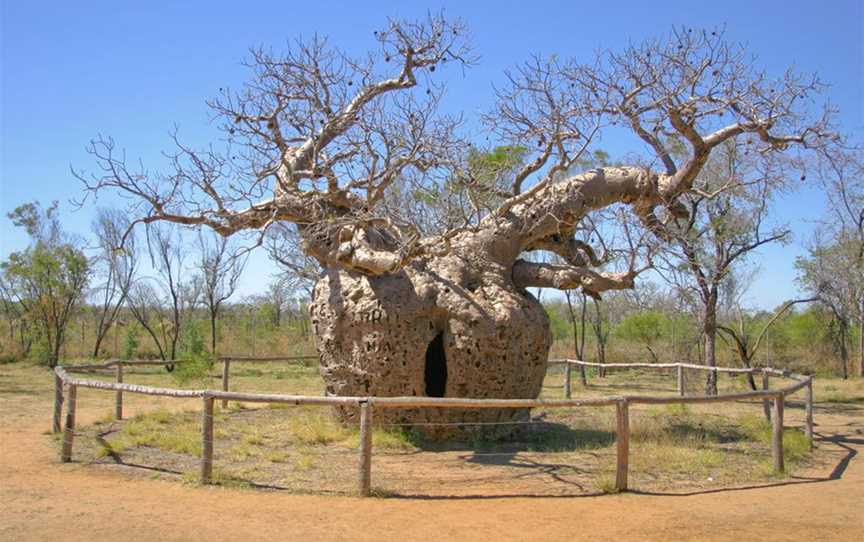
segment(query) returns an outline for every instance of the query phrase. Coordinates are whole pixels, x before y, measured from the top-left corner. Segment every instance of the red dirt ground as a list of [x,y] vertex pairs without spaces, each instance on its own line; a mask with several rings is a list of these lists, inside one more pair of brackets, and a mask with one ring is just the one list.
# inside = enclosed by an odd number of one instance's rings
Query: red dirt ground
[[[819,404],[815,412],[823,465],[785,482],[765,487],[724,490],[676,496],[632,493],[620,495],[573,498],[470,498],[412,499],[311,496],[187,485],[128,476],[120,472],[59,464],[53,442],[45,435],[51,410],[46,394],[4,389],[0,380],[0,518],[0,540],[242,540],[251,539],[314,540],[534,540],[755,540],[860,540],[864,522],[861,505],[864,500],[864,408],[859,404],[840,409]],[[106,413],[105,403],[94,407],[92,401],[82,401],[80,419],[84,424]]]

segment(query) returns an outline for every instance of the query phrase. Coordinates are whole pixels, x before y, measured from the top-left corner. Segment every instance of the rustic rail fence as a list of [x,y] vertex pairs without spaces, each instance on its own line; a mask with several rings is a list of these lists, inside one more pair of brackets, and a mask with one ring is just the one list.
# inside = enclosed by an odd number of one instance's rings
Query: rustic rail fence
[[[741,368],[712,367],[683,363],[646,363],[602,364],[564,359],[549,361],[550,365],[565,365],[565,399],[494,399],[411,397],[357,397],[311,396],[231,392],[227,390],[228,377],[223,376],[223,390],[183,390],[123,383],[123,366],[155,366],[175,364],[184,361],[132,361],[114,360],[101,364],[56,367],[54,371],[55,395],[53,426],[55,432],[63,431],[61,461],[71,462],[75,431],[78,387],[115,391],[116,400],[115,417],[122,420],[124,393],[181,398],[199,398],[203,400],[202,419],[202,452],[200,481],[206,485],[212,478],[214,439],[214,400],[277,404],[332,406],[356,405],[360,412],[358,493],[363,496],[371,495],[372,433],[374,410],[378,408],[457,408],[461,409],[506,408],[573,408],[614,406],[616,410],[616,466],[615,489],[626,492],[628,485],[630,427],[630,406],[636,404],[690,404],[761,400],[771,406],[772,439],[771,444],[774,472],[784,472],[783,439],[785,397],[804,389],[805,418],[804,425],[805,435],[812,448],[813,436],[813,377],[765,367]],[[584,380],[587,368],[609,369],[662,369],[675,370],[678,396],[631,395],[573,399],[570,382],[573,367],[578,367]],[[764,388],[760,390],[705,396],[685,395],[683,369],[733,374],[762,374]],[[115,368],[116,382],[74,378],[71,374],[109,370]],[[223,358],[223,375],[229,375],[231,361],[297,361],[308,357],[280,358],[233,358]],[[795,383],[773,390],[768,388],[771,376],[791,379]],[[66,403],[65,425],[61,428],[62,406]]]

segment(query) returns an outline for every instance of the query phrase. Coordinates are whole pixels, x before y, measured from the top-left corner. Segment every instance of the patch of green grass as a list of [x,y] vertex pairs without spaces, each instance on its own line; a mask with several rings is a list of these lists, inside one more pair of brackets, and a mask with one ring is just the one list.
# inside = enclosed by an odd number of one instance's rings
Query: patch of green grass
[[279,450],[274,450],[265,454],[265,459],[272,463],[286,463],[290,458],[289,454],[283,451]]
[[[415,443],[414,437],[410,431],[389,428],[373,427],[372,434],[372,441],[373,449],[378,449],[398,451],[405,451],[418,449]],[[340,444],[351,448],[359,447],[360,441],[360,436],[359,429],[355,427],[347,427],[349,434]]]
[[615,437],[613,432],[594,429],[574,429],[562,424],[547,424],[543,428],[528,433],[527,444],[527,450],[537,452],[561,452],[604,448],[613,444]]
[[311,408],[297,407],[303,410],[295,415],[286,418],[279,428],[283,431],[287,439],[295,443],[309,445],[324,445],[342,443],[352,438],[352,430],[336,421],[328,410],[320,408]]
[[148,414],[137,416],[127,422],[117,436],[109,441],[111,450],[119,453],[126,449],[133,447],[147,446],[199,457],[201,456],[200,417],[197,413],[187,413],[175,414],[162,410],[158,410]]
[[655,441],[634,444],[631,454],[631,461],[634,469],[640,472],[657,471],[657,467],[661,465],[664,472],[703,477],[713,473],[718,469],[722,468],[727,457],[726,453],[716,449],[701,447],[696,447],[686,444],[671,442],[661,442]]
[[264,437],[257,428],[253,428],[253,433],[245,436],[243,440],[245,444],[253,446],[259,446],[264,444]]
[[316,464],[316,456],[308,450],[304,449],[301,449],[298,455],[294,459],[293,463],[295,468],[299,470],[309,470],[313,468]]
[[232,460],[237,461],[247,460],[246,459],[259,457],[261,454],[261,450],[254,446],[245,443],[241,443],[230,448],[227,452],[228,457]]
[[373,446],[379,448],[387,450],[410,450],[417,449],[412,440],[412,436],[409,432],[398,430],[391,430],[380,428],[373,428],[372,438],[373,442]]
[[164,408],[160,408],[150,412],[146,414],[135,418],[146,419],[151,420],[156,423],[166,425],[172,422],[174,414],[168,410]]
[[[810,443],[801,429],[786,427],[783,432],[783,443],[784,459],[786,463],[797,464],[808,458],[811,452]],[[772,441],[772,424],[762,416],[751,414],[740,418],[739,422],[749,439],[760,443],[766,446],[770,446]]]
[[614,494],[619,493],[614,476],[608,475],[601,475],[596,477],[592,480],[592,484],[595,490],[604,494]]

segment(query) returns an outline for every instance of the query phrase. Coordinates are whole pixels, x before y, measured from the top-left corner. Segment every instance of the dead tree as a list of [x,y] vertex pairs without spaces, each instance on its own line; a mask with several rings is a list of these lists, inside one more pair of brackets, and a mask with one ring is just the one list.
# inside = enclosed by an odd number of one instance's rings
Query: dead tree
[[228,238],[220,237],[210,240],[203,232],[199,232],[198,238],[199,250],[199,260],[197,266],[200,270],[200,293],[202,303],[208,312],[210,324],[211,338],[211,354],[215,356],[217,352],[217,321],[223,305],[235,292],[246,263],[245,254],[239,256],[234,253]]
[[[327,392],[339,395],[412,395],[478,397],[536,397],[540,391],[551,337],[547,315],[528,288],[581,289],[589,295],[631,287],[646,263],[639,257],[624,257],[621,270],[604,268],[591,246],[573,237],[586,218],[599,210],[619,204],[628,207],[648,229],[662,236],[669,222],[689,216],[680,196],[701,191],[700,174],[715,148],[740,137],[758,154],[821,146],[831,130],[829,115],[809,105],[822,86],[817,79],[790,73],[772,80],[752,65],[750,52],[724,41],[720,32],[683,30],[581,63],[558,56],[536,57],[514,69],[497,89],[496,104],[483,119],[496,144],[525,147],[524,164],[501,182],[479,186],[467,165],[471,144],[456,135],[461,120],[436,113],[442,94],[436,78],[473,61],[464,24],[434,15],[420,22],[393,21],[370,35],[379,48],[366,57],[352,57],[320,38],[297,42],[282,55],[255,49],[250,62],[252,80],[238,92],[225,91],[209,104],[222,121],[228,148],[195,150],[178,140],[171,171],[155,176],[128,164],[111,139],[96,139],[90,148],[103,173],[80,176],[90,192],[119,191],[135,202],[130,211],[140,224],[160,221],[207,226],[226,236],[253,229],[261,240],[275,223],[293,223],[302,241],[302,250],[322,266],[310,309]],[[446,226],[425,231],[390,198],[410,194],[419,206],[427,194],[446,194],[453,186],[468,186],[497,197],[466,201],[471,211],[460,222],[428,221]],[[650,152],[626,165],[599,167],[573,176],[567,173],[592,146],[598,134],[613,125],[627,127]],[[507,419],[525,412],[429,410],[391,414],[415,420]],[[531,263],[523,256],[536,250],[560,255],[565,264]],[[665,142],[672,135],[685,143],[687,155],[674,159]]]
[[156,275],[151,277],[143,277],[135,283],[130,291],[128,305],[133,316],[144,329],[156,345],[160,358],[164,360],[177,360],[178,347],[184,326],[188,323],[192,311],[199,297],[197,281],[183,278],[188,274],[184,266],[186,250],[181,238],[173,228],[153,227],[148,230],[148,252]]
[[[718,325],[717,330],[722,333],[721,337],[728,337],[743,367],[750,368],[768,332],[773,324],[795,304],[816,301],[818,298],[808,298],[787,301],[766,321],[759,332],[754,335],[748,325],[748,318],[743,309],[738,305],[735,327],[724,325]],[[758,390],[752,373],[747,373],[748,382],[752,390]]]
[[123,248],[118,248],[129,223],[128,218],[118,211],[101,209],[91,228],[96,236],[100,253],[96,258],[101,267],[103,282],[95,289],[93,297],[96,322],[96,330],[93,351],[93,358],[98,357],[104,340],[126,302],[133,283],[137,266],[136,244],[134,236],[128,237]]

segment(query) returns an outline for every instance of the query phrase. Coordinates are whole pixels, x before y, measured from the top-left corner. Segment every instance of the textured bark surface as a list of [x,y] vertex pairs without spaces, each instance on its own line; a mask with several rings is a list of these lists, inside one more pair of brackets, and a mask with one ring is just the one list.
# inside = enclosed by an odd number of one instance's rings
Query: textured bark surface
[[[442,256],[418,256],[397,270],[375,274],[335,265],[328,266],[317,284],[310,310],[327,393],[339,395],[426,396],[439,394],[427,371],[429,346],[441,335],[447,374],[442,396],[482,398],[534,398],[540,394],[551,337],[548,318],[540,303],[526,290],[528,286],[579,287],[591,292],[632,287],[635,270],[621,273],[598,273],[587,267],[589,257],[570,241],[576,226],[589,211],[618,201],[639,202],[653,201],[671,185],[668,177],[637,168],[600,168],[554,184],[539,186],[526,198],[515,202],[483,220],[478,228],[456,234],[449,242],[449,250]],[[383,411],[377,419],[404,423],[501,421],[528,416],[524,410],[483,410],[465,411],[428,409],[420,411]],[[356,262],[360,255],[364,262],[389,249],[387,235],[367,235],[362,256],[350,246],[340,248],[339,256]],[[570,265],[562,266],[530,263],[519,258],[525,251],[552,250],[564,256]],[[307,234],[307,245],[326,248],[339,240]],[[357,416],[353,410],[342,410],[343,419]]]
[[[448,397],[533,398],[539,395],[545,373],[547,356],[551,341],[548,319],[540,303],[529,293],[512,282],[511,269],[490,263],[480,254],[457,251],[445,257],[416,261],[396,273],[373,277],[336,269],[328,271],[318,282],[310,309],[327,393],[340,395],[411,396],[439,395],[434,378],[440,378],[440,366],[430,374],[427,352],[440,334],[447,373],[442,395]],[[499,421],[525,417],[527,412],[513,409],[460,411],[450,409],[382,410],[375,413],[378,422],[446,422]],[[356,415],[355,410],[345,409],[341,414],[348,418]]]

